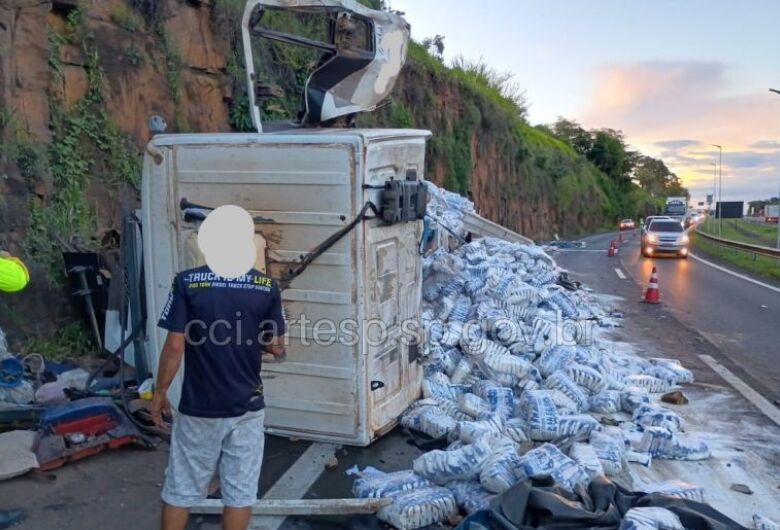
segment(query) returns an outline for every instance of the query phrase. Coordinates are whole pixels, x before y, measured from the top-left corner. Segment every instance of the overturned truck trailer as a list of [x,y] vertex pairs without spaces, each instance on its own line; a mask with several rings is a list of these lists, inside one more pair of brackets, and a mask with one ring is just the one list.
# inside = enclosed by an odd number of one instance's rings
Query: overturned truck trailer
[[[371,10],[353,0],[249,0],[241,23],[254,134],[158,135],[149,143],[145,159],[142,191],[149,350],[155,370],[164,335],[155,325],[175,273],[204,264],[197,245],[198,225],[211,208],[234,203],[254,215],[257,250],[256,267],[280,281],[284,306],[290,320],[288,361],[280,364],[264,364],[268,432],[365,446],[395,424],[397,418],[420,394],[421,374],[416,341],[402,341],[402,325],[420,321],[421,262],[417,253],[425,207],[424,169],[427,131],[338,129],[332,126],[351,126],[357,113],[372,110],[389,94],[405,61],[410,26],[396,13]],[[254,54],[259,39],[316,50],[321,56],[305,85],[299,121],[264,125],[261,121],[261,103],[275,91],[256,77],[259,55]],[[274,10],[321,20],[326,42],[288,33],[272,27]],[[171,402],[178,403],[180,387],[174,383]]]
[[[281,295],[290,323],[287,362],[263,365],[268,432],[365,446],[395,424],[397,417],[419,396],[421,379],[417,344],[402,339],[403,326],[420,319],[421,261],[417,250],[423,226],[416,205],[423,172],[427,131],[403,130],[303,130],[294,132],[269,134],[159,135],[147,146],[142,193],[149,346],[152,367],[156,367],[165,332],[155,326],[176,273],[205,263],[197,245],[198,218],[191,204],[217,206],[231,203],[245,208],[254,217],[258,252],[256,268],[283,280],[312,249],[359,218],[357,223],[286,286]],[[378,206],[379,216],[364,207],[368,202]],[[172,403],[178,403],[178,388],[172,389]],[[415,203],[411,212],[400,202]],[[388,181],[405,184],[387,186]]]
[[[402,325],[420,321],[421,262],[417,253],[425,207],[424,168],[427,131],[337,129],[332,126],[351,126],[357,113],[372,110],[390,93],[405,61],[410,26],[396,13],[371,10],[353,0],[248,0],[241,23],[254,134],[159,135],[147,146],[142,187],[142,208],[148,320],[147,333],[152,366],[156,369],[164,335],[155,325],[175,273],[204,264],[197,245],[198,225],[211,209],[228,203],[243,207],[255,217],[256,267],[281,282],[283,303],[289,318],[288,361],[280,364],[265,363],[263,372],[267,407],[266,423],[268,432],[365,446],[394,425],[398,417],[420,394],[421,372],[417,342],[402,340]],[[275,92],[255,75],[260,55],[254,54],[259,39],[316,50],[321,56],[305,85],[299,123],[283,122],[270,126],[261,122],[261,103]],[[279,10],[322,22],[323,42],[267,26],[275,20],[267,14]],[[175,382],[171,390],[172,403],[178,403],[180,386]]]

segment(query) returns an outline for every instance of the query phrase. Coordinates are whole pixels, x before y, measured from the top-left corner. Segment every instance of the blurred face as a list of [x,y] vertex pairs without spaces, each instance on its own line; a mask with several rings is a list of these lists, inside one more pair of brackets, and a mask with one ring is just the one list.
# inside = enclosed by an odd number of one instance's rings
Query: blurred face
[[250,214],[242,208],[234,205],[226,205],[218,208],[210,213],[200,227],[198,234],[198,245],[206,260],[207,264],[212,271],[225,278],[234,278],[246,274],[253,268],[256,256],[256,248],[254,242],[254,222]]

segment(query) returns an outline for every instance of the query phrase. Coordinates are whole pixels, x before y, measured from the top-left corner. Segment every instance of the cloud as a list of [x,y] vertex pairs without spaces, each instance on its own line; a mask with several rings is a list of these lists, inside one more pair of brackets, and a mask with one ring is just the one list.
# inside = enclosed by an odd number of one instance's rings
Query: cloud
[[780,151],[768,152],[742,151],[732,151],[724,154],[724,165],[728,164],[730,168],[751,168],[772,167],[776,165],[780,162]]
[[632,128],[647,127],[663,129],[670,119],[695,112],[704,105],[702,94],[709,94],[723,83],[725,66],[717,62],[697,62],[650,61],[623,65],[613,65],[600,68],[595,72],[597,79],[596,94],[585,113],[586,121],[620,118],[631,124]]
[[658,141],[653,144],[659,147],[674,150],[701,144],[696,140],[691,140],[681,139],[679,140],[672,140]]
[[730,197],[737,200],[762,197],[776,194],[777,180],[774,175],[780,176],[780,142],[769,140],[777,132],[777,115],[768,111],[765,92],[739,93],[729,83],[729,65],[711,61],[648,61],[635,63],[606,65],[593,71],[595,89],[591,98],[576,117],[587,128],[609,127],[622,130],[630,144],[646,154],[662,158],[691,190],[695,199],[712,189],[712,161],[717,162],[717,149],[708,145],[717,143],[723,146],[724,201],[727,189],[745,196]]
[[780,141],[770,140],[762,140],[751,143],[749,147],[756,149],[780,149]]

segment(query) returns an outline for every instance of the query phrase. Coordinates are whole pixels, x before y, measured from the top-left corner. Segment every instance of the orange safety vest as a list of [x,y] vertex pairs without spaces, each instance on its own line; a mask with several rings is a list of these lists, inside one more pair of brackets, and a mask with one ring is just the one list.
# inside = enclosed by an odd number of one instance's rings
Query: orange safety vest
[[30,280],[30,275],[28,270],[24,264],[20,259],[13,257],[6,258],[0,257],[0,292],[12,293],[20,291],[26,287]]

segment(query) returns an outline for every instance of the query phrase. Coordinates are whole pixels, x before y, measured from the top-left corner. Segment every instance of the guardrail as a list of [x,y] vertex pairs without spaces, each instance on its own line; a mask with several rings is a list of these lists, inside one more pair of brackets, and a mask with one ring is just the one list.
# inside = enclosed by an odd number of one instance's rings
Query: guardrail
[[696,229],[696,234],[723,246],[774,258],[780,259],[780,249],[750,244],[718,237]]

